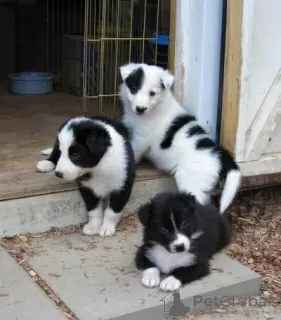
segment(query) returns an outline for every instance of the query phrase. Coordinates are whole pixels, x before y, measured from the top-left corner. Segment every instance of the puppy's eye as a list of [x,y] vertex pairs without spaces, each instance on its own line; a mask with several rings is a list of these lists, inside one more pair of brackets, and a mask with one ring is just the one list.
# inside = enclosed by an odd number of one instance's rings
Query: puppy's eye
[[150,91],[149,93],[151,97],[155,96],[156,93],[154,91]]
[[163,227],[161,227],[160,230],[161,233],[165,235],[167,235],[169,233],[168,230]]
[[136,94],[138,90],[137,86],[132,84],[131,84],[129,88],[129,89],[131,93],[132,94]]
[[186,221],[183,221],[180,226],[180,229],[185,229],[188,225]]
[[71,160],[75,161],[80,160],[81,157],[79,153],[75,152],[73,152],[70,157],[71,157]]

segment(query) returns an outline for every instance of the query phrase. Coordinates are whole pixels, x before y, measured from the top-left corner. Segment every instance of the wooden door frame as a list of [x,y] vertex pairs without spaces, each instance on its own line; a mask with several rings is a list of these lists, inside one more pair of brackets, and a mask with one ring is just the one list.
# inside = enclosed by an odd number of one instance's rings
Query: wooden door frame
[[241,86],[242,56],[242,49],[241,45],[242,41],[243,6],[244,0],[227,0],[226,35],[225,48],[224,71],[223,88],[222,107],[221,122],[220,143],[235,155],[236,139],[238,127]]

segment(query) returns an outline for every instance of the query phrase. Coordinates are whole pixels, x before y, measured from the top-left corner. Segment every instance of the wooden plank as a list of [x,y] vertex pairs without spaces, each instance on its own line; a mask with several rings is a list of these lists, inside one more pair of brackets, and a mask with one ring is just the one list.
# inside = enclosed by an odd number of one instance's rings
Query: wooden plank
[[176,27],[176,12],[177,0],[170,0],[170,21],[169,40],[169,59],[168,63],[169,69],[172,73],[174,73],[174,69],[175,51],[175,47]]
[[243,0],[227,0],[227,11],[226,34],[225,57],[223,91],[222,115],[221,120],[221,133],[220,140],[221,144],[235,154],[236,137],[238,125],[239,106],[240,96],[240,80],[242,64],[242,51],[241,47],[242,33],[243,3]]
[[[36,172],[36,162],[45,158],[40,155],[40,150],[52,146],[57,129],[64,120],[70,117],[80,115],[83,111],[80,97],[55,92],[49,95],[43,96],[16,96],[6,92],[0,92],[0,117],[1,121],[0,132],[0,201],[31,196],[61,192],[77,189],[76,183],[68,183],[55,177],[54,173],[44,174]],[[152,166],[143,165],[138,168],[136,180],[138,181],[163,177],[165,174],[152,168]],[[89,115],[97,110],[97,101],[94,99],[88,101]]]
[[[237,197],[239,197],[239,194],[242,194],[249,191],[250,190],[258,189],[262,189],[275,186],[279,186],[281,189],[281,173],[276,173],[278,174],[264,174],[251,176],[243,177],[241,186]],[[214,203],[219,206],[219,203],[221,195],[221,189],[214,197]]]
[[[261,160],[261,157],[269,142],[271,141],[272,137],[276,137],[280,125],[281,117],[281,84],[280,80],[281,74],[281,69],[280,69],[274,81],[266,95],[263,102],[258,111],[256,115],[247,132],[247,145],[245,157],[245,161],[250,161]],[[279,146],[276,150],[277,154],[280,149]],[[281,137],[277,137],[278,141]]]
[[238,163],[242,174],[244,177],[255,176],[263,175],[268,174],[275,174],[280,173],[281,163],[281,159],[277,157],[278,158],[274,158],[265,160],[250,161]]
[[[68,183],[55,177],[54,173],[44,173],[46,174],[39,173],[34,170],[31,170],[24,172],[17,170],[12,171],[5,174],[0,174],[1,185],[0,192],[0,201],[22,198],[47,194],[50,194],[75,190],[78,188],[76,183],[72,182]],[[136,182],[139,181],[158,179],[168,177],[168,174],[165,173],[153,168],[152,165],[142,164],[137,168],[136,177]],[[19,159],[20,164],[23,159]],[[31,164],[35,167],[35,162]]]
[[263,188],[271,186],[275,186],[277,185],[281,187],[281,173],[275,173],[273,174],[264,174],[260,175],[243,177],[241,188],[240,187],[241,191],[249,190],[250,189]]

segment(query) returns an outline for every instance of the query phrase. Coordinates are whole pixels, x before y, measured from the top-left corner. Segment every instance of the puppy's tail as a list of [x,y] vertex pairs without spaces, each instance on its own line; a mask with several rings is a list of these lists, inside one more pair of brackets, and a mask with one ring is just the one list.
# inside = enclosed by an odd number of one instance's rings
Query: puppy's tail
[[241,182],[242,175],[237,164],[230,153],[226,150],[222,148],[220,151],[221,153],[221,158],[223,169],[223,171],[226,175],[226,177],[222,193],[220,200],[220,212],[222,215],[229,206],[238,192]]
[[42,155],[49,156],[51,155],[53,148],[48,148],[46,149],[40,151],[40,152]]

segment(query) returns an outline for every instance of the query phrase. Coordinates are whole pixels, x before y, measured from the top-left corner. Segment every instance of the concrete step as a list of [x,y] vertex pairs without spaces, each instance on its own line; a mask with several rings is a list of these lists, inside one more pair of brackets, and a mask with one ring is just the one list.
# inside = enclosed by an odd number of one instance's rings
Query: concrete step
[[[173,295],[164,293],[158,289],[148,289],[142,286],[140,280],[140,274],[134,267],[134,255],[141,238],[141,228],[134,215],[123,219],[116,234],[113,238],[86,237],[78,233],[73,234],[51,235],[45,239],[36,237],[27,243],[25,249],[29,264],[35,271],[75,314],[79,320],[105,320],[112,319],[124,320],[161,319],[168,318],[170,304],[173,299]],[[218,254],[212,262],[212,273],[207,277],[184,287],[179,290],[182,302],[186,307],[181,314],[194,310],[214,306],[225,297],[255,295],[259,294],[260,280],[259,275],[223,254]]]
[[[0,237],[11,236],[24,233],[34,233],[47,231],[53,227],[64,227],[87,222],[87,213],[83,202],[77,189],[64,191],[38,195],[0,201]],[[135,212],[138,207],[152,196],[159,192],[171,190],[175,190],[176,186],[173,179],[164,174],[150,168],[141,168],[137,173],[137,177],[133,189],[131,197],[124,211],[125,216]]]
[[[6,195],[0,199],[0,237],[13,236],[18,234],[43,232],[49,230],[53,227],[60,228],[87,222],[87,215],[84,204],[77,189],[76,183],[68,183],[54,184],[53,179],[58,179],[54,177],[53,173],[48,173],[52,178],[46,181],[51,181],[51,186],[45,185],[45,188],[38,190],[32,189],[26,180],[26,191],[19,193]],[[124,216],[135,212],[138,207],[154,195],[159,192],[176,190],[176,185],[173,178],[164,173],[157,170],[147,163],[143,163],[138,168],[135,182],[131,197],[124,211]],[[246,177],[243,181],[241,190],[249,188],[253,185],[251,178]],[[31,176],[35,172],[29,172]]]

